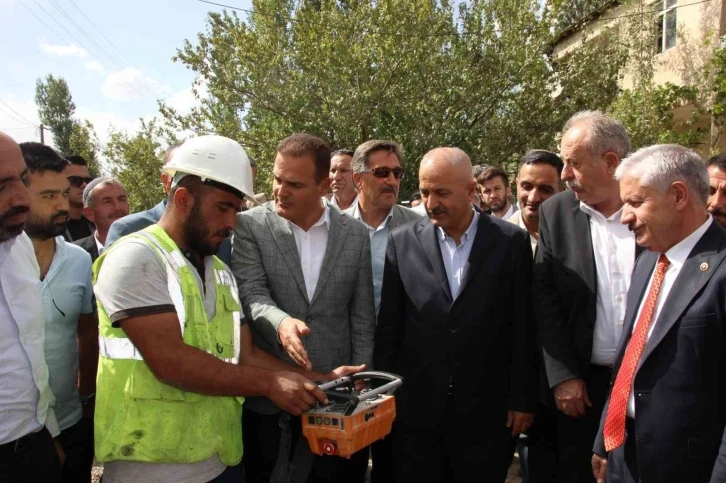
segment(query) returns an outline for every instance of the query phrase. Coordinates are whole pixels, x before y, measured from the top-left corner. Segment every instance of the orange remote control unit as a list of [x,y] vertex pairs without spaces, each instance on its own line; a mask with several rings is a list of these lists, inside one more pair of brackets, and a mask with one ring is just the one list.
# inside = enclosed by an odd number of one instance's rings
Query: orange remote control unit
[[[307,439],[312,453],[319,455],[331,455],[347,457],[376,441],[383,438],[390,433],[396,412],[394,392],[403,382],[400,377],[389,373],[369,371],[337,379],[318,386],[327,394],[329,403],[325,405],[320,404],[302,415],[302,432]],[[382,380],[388,382],[372,389],[365,389],[359,392],[355,390],[355,382],[360,381],[373,381]]]

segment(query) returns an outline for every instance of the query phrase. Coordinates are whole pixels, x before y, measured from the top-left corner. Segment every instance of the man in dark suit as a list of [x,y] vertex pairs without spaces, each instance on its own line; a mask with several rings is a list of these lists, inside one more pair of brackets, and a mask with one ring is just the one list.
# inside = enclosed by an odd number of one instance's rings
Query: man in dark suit
[[617,352],[612,386],[594,446],[593,471],[598,481],[618,483],[701,483],[725,481],[722,472],[726,458],[726,448],[721,444],[726,424],[726,266],[726,233],[706,211],[709,188],[708,174],[699,155],[678,145],[659,145],[641,149],[623,162],[616,172],[624,204],[622,220],[635,234],[637,243],[648,250],[638,259],[628,295],[625,329]]
[[72,242],[85,250],[91,255],[92,261],[96,260],[103,249],[110,226],[116,220],[123,218],[129,214],[129,207],[126,190],[118,179],[110,177],[103,176],[93,180],[87,184],[82,197],[84,206],[83,211],[84,216],[95,225],[95,231],[91,235]]
[[620,222],[622,206],[618,183],[613,177],[615,170],[630,148],[628,135],[621,123],[599,112],[585,111],[574,116],[564,125],[560,156],[564,164],[561,176],[570,190],[553,196],[540,206],[540,233],[534,268],[533,301],[546,377],[542,378],[542,399],[551,411],[541,414],[540,420],[553,419],[553,430],[530,441],[530,445],[540,445],[535,452],[540,457],[530,461],[531,481],[549,483],[585,483],[592,480],[589,446],[595,437],[608,388],[617,345],[622,330],[627,292],[636,255],[634,236]]
[[422,160],[419,173],[420,189],[428,218],[393,229],[387,248],[381,303],[376,334],[375,365],[377,369],[401,374],[405,382],[397,394],[397,418],[394,439],[396,462],[396,481],[435,482],[443,481],[458,482],[470,481],[473,474],[481,481],[504,481],[507,470],[508,443],[511,436],[526,430],[533,419],[537,403],[534,333],[530,301],[531,267],[531,250],[527,233],[512,224],[479,212],[472,207],[476,186],[469,157],[457,148],[438,148],[427,153]]
[[[108,233],[104,247],[109,248],[115,241],[124,236],[144,229],[154,224],[158,223],[165,211],[167,202],[166,198],[151,209],[129,215],[114,222],[111,226]],[[231,239],[227,238],[221,244],[217,255],[227,266],[231,266]],[[162,162],[162,166],[166,165],[173,157],[176,150],[183,143],[177,143],[168,148],[165,154]],[[161,181],[166,195],[168,195],[172,179],[167,174],[161,173]]]

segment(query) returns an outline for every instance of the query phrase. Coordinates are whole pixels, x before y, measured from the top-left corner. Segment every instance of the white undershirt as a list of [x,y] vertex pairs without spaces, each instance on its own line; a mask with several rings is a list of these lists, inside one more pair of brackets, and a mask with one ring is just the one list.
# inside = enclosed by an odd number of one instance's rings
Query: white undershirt
[[306,231],[296,225],[292,222],[288,220],[289,225],[294,235],[304,278],[309,302],[311,303],[314,295],[327,246],[330,221],[329,216],[329,206],[323,202],[324,208],[323,213],[320,219],[311,227]]
[[597,283],[596,318],[594,330],[591,363],[610,367],[614,364],[615,355],[622,330],[626,307],[627,296],[635,259],[635,236],[621,221],[622,208],[608,218],[589,206],[581,202],[580,209],[590,216],[590,229],[594,259],[595,259]]
[[[670,262],[664,276],[658,295],[657,301],[649,328],[646,341],[649,339],[658,320],[660,313],[682,267],[695,246],[710,226],[712,222],[712,218],[709,214],[707,221],[691,234],[665,252],[665,256]],[[655,271],[655,266],[654,268],[647,287],[642,297],[632,330],[634,330],[652,284]],[[631,386],[627,409],[627,415],[633,419],[635,412],[634,390]]]

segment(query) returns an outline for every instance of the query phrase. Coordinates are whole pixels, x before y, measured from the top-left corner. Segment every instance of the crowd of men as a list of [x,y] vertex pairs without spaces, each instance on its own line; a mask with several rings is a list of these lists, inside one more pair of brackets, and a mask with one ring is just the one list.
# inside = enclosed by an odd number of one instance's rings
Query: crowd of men
[[[45,144],[17,142],[0,132],[0,481],[87,483],[94,458],[104,465],[102,482],[362,483],[372,463],[371,482],[504,482],[516,449],[525,483],[640,482],[726,482],[726,181],[726,154],[704,162],[694,151],[677,145],[655,145],[632,152],[627,132],[619,121],[594,110],[574,115],[563,128],[559,154],[535,148],[521,157],[513,198],[508,173],[497,165],[473,165],[468,154],[455,147],[437,147],[424,155],[418,168],[418,190],[407,208],[398,203],[404,157],[403,146],[391,140],[370,140],[351,150],[334,151],[319,137],[297,133],[278,142],[274,161],[272,201],[254,191],[257,165],[237,142],[220,136],[200,136],[169,148],[160,176],[166,197],[148,211],[130,214],[125,187],[114,177],[91,177],[83,157],[63,157]],[[391,434],[348,458],[312,455],[304,440],[299,415],[328,399],[318,384],[366,369],[393,372],[405,380],[396,394],[397,417]]]

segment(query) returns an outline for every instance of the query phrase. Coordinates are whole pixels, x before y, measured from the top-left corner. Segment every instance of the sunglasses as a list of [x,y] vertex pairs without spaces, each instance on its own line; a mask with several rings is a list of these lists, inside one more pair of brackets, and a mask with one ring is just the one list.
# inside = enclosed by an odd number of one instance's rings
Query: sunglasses
[[394,177],[399,180],[403,178],[405,174],[405,169],[398,167],[396,168],[381,167],[375,168],[364,171],[365,172],[371,172],[375,177],[383,179],[387,179],[392,172]]
[[75,176],[68,176],[68,180],[71,186],[76,187],[80,187],[84,184],[87,184],[91,182],[94,178],[89,177]]

